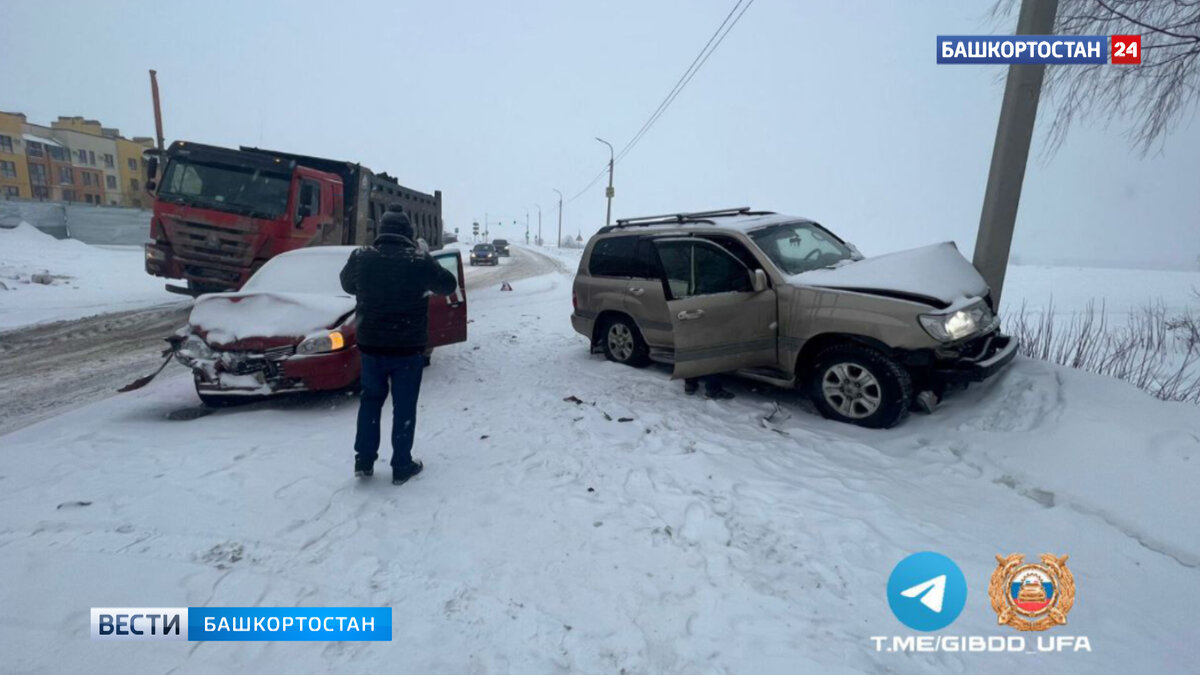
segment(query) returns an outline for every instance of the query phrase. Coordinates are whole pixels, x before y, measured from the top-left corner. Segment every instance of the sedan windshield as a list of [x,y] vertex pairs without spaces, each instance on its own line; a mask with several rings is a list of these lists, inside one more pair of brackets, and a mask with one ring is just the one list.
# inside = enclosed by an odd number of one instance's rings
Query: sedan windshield
[[242,288],[242,292],[275,292],[346,296],[340,284],[340,272],[346,264],[351,249],[343,247],[329,247],[323,251],[309,250],[292,254],[285,254],[272,258],[251,277]]
[[207,208],[229,211],[267,218],[277,218],[286,212],[290,182],[286,175],[265,173],[254,169],[173,159],[166,169],[159,194],[161,199]]
[[853,253],[850,248],[816,224],[807,222],[797,222],[778,225],[749,233],[754,241],[781,270],[790,275],[833,266],[839,262],[852,259]]
[[474,253],[490,253],[494,251],[494,249],[492,245],[481,244],[474,247]]

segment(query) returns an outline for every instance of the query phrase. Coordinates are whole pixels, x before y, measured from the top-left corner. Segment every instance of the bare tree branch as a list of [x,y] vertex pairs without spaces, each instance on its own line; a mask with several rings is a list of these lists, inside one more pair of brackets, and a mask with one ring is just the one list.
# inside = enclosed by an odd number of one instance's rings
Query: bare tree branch
[[[1055,32],[1064,35],[1142,35],[1142,63],[1138,65],[1056,65],[1048,67],[1043,96],[1054,116],[1047,128],[1046,154],[1052,154],[1061,146],[1073,124],[1091,121],[1122,124],[1130,144],[1143,156],[1160,147],[1166,137],[1200,98],[1200,35],[1182,30],[1200,24],[1200,0],[1059,0]],[[1020,0],[996,0],[991,12],[994,21],[1008,29]]]

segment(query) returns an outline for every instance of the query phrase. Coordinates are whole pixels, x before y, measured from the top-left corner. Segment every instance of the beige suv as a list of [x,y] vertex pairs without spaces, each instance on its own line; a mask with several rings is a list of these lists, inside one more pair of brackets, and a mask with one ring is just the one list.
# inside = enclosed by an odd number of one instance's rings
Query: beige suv
[[866,259],[853,247],[814,222],[801,218],[745,208],[621,220],[600,230],[587,244],[574,284],[572,325],[610,360],[640,368],[654,361],[673,364],[673,377],[681,378],[728,372],[778,386],[803,388],[825,417],[868,427],[887,428],[900,422],[915,404],[931,411],[947,388],[989,378],[1015,358],[1018,341],[1000,333],[986,283],[951,242]]

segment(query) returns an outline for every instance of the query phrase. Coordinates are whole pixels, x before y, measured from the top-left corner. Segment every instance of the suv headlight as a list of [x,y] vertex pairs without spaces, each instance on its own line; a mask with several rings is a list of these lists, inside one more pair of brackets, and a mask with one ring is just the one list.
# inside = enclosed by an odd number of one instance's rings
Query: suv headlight
[[995,316],[985,304],[979,303],[963,309],[943,314],[923,314],[919,316],[920,325],[934,338],[942,342],[948,342],[960,340],[990,329],[995,325]]
[[345,339],[341,332],[337,331],[327,333],[310,337],[301,342],[297,349],[297,353],[302,354],[314,354],[332,352],[344,348],[345,344]]

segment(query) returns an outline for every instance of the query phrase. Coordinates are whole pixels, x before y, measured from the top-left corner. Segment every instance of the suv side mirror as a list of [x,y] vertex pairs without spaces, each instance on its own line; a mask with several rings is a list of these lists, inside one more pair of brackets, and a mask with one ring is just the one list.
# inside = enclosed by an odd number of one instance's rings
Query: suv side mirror
[[767,276],[764,270],[760,269],[755,269],[751,271],[751,282],[753,291],[757,293],[767,290],[768,283]]

